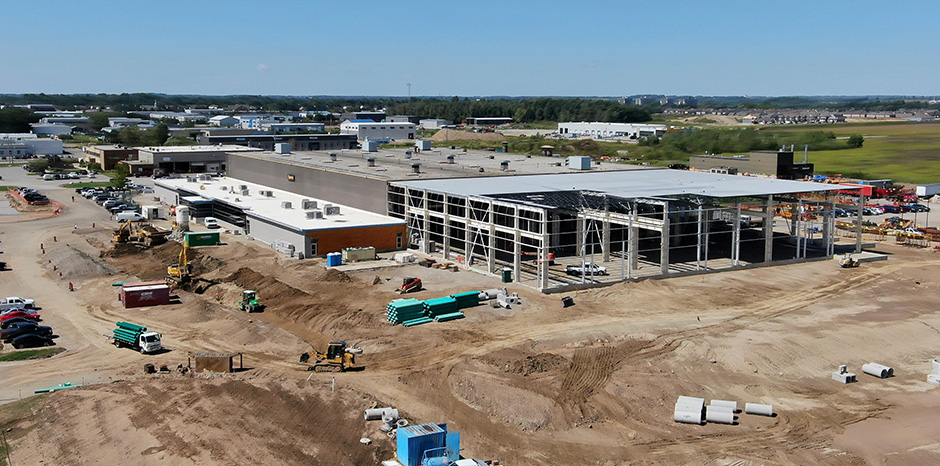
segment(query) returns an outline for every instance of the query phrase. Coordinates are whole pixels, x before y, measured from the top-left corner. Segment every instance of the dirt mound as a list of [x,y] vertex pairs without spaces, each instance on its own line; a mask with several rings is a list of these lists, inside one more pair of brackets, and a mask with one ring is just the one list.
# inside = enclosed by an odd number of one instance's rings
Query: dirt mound
[[[117,267],[126,272],[137,276],[144,280],[159,279],[167,276],[167,266],[178,261],[182,246],[174,242],[170,242],[150,248],[132,244],[114,244],[112,248],[100,253],[100,257],[109,257]],[[224,263],[194,248],[189,248],[189,261],[192,265],[193,273],[197,276],[215,271],[221,268]]]
[[507,371],[525,376],[532,374],[548,372],[558,370],[565,370],[569,368],[571,363],[567,358],[553,353],[542,353],[540,354],[528,356],[523,359],[515,361],[509,365]]
[[462,140],[487,141],[501,141],[506,139],[503,135],[495,133],[478,133],[448,129],[441,129],[429,139],[436,142],[441,142]]
[[348,283],[352,281],[352,278],[344,272],[334,269],[329,269],[322,275],[318,279],[319,281],[330,282],[335,282]]

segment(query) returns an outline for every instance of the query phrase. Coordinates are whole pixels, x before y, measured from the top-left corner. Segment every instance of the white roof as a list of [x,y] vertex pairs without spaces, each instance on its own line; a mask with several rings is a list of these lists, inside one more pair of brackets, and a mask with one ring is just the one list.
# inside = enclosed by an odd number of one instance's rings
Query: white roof
[[176,153],[199,152],[222,152],[245,151],[263,151],[263,149],[237,145],[194,145],[190,146],[155,146],[139,147],[136,149],[157,153]]
[[[163,187],[174,189],[180,188],[195,193],[201,198],[219,201],[236,206],[246,211],[246,215],[280,224],[296,230],[307,231],[353,228],[366,226],[405,225],[402,220],[350,207],[331,201],[292,193],[229,177],[213,178],[213,181],[203,181],[191,182],[184,178],[168,179],[158,179],[155,184]],[[326,215],[321,219],[307,219],[302,206],[302,200],[312,200],[317,202],[317,210],[323,211],[326,203],[340,208],[340,215]],[[245,196],[232,191],[242,185],[248,186],[249,195]],[[273,197],[259,195],[260,190],[273,191]],[[284,209],[281,204],[286,201],[292,202],[291,209]]]
[[722,198],[727,197],[739,197],[826,191],[847,189],[843,186],[807,182],[667,169],[650,169],[646,170],[529,175],[510,177],[483,177],[456,179],[438,179],[395,182],[391,184],[446,193],[469,196],[565,191],[593,191],[627,199],[691,195]]

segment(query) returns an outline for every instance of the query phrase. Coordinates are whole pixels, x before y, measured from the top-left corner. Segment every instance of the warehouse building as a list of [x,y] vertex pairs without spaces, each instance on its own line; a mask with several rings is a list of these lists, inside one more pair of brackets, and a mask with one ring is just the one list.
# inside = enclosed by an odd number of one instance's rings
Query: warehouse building
[[689,167],[701,171],[709,171],[733,174],[756,174],[772,176],[781,179],[802,179],[813,176],[814,170],[814,163],[794,163],[794,151],[779,150],[781,151],[752,151],[747,155],[729,156],[707,155],[698,155],[690,156]]
[[200,173],[204,172],[213,173],[226,171],[226,153],[260,151],[259,149],[238,145],[198,145],[196,146],[177,146],[137,147],[138,156],[136,165],[140,168],[148,167],[162,170],[168,173]]
[[118,162],[135,159],[137,158],[138,150],[134,148],[116,145],[96,145],[94,146],[84,146],[82,149],[86,156],[86,161],[100,164],[103,170],[111,170],[115,168]]
[[270,151],[274,150],[277,144],[285,143],[290,144],[291,150],[296,151],[336,150],[353,149],[359,147],[356,135],[336,134],[242,134],[243,135],[209,133],[203,132],[197,136],[199,143],[210,145],[232,145],[245,146]]
[[354,112],[345,112],[341,114],[339,119],[340,121],[349,120],[369,120],[375,122],[382,122],[386,117],[386,113],[381,111],[358,111]]
[[453,125],[452,121],[444,119],[423,119],[419,121],[419,127],[423,129],[440,129],[444,127]]
[[597,122],[564,122],[558,124],[557,133],[565,136],[578,137],[610,138],[623,137],[634,139],[645,137],[662,136],[668,130],[668,126],[664,125],[621,123]]
[[36,134],[30,133],[0,133],[0,157],[19,158],[23,158],[41,155],[63,155],[63,143],[60,139],[48,138],[39,138]]
[[514,118],[508,117],[470,117],[465,119],[465,123],[468,125],[483,126],[498,125],[512,123]]
[[406,225],[402,220],[353,208],[326,200],[309,197],[233,178],[198,175],[184,178],[156,180],[155,195],[167,204],[189,206],[192,217],[199,219],[211,216],[220,220],[224,226],[241,230],[258,240],[292,256],[301,258],[325,255],[332,252],[341,252],[343,248],[373,247],[378,251],[402,249]]
[[412,123],[405,123],[375,122],[371,120],[362,119],[360,120],[348,120],[343,122],[340,126],[340,130],[342,134],[355,135],[359,141],[370,140],[386,140],[415,139],[416,126]]

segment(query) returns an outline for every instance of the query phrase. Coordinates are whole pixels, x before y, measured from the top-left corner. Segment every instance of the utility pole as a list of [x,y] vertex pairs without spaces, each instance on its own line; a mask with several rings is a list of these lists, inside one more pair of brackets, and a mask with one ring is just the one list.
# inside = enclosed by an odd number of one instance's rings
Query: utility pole
[[411,83],[407,83],[408,93],[408,97],[410,101],[411,95],[411,88],[412,84]]

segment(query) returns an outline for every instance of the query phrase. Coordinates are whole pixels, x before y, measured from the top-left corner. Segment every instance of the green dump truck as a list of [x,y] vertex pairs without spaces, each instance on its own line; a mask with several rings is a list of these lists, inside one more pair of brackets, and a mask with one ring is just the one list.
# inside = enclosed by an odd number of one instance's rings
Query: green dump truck
[[106,335],[116,347],[128,347],[139,351],[143,354],[156,352],[162,349],[162,335],[154,332],[148,332],[146,327],[126,322],[117,322],[112,335]]

